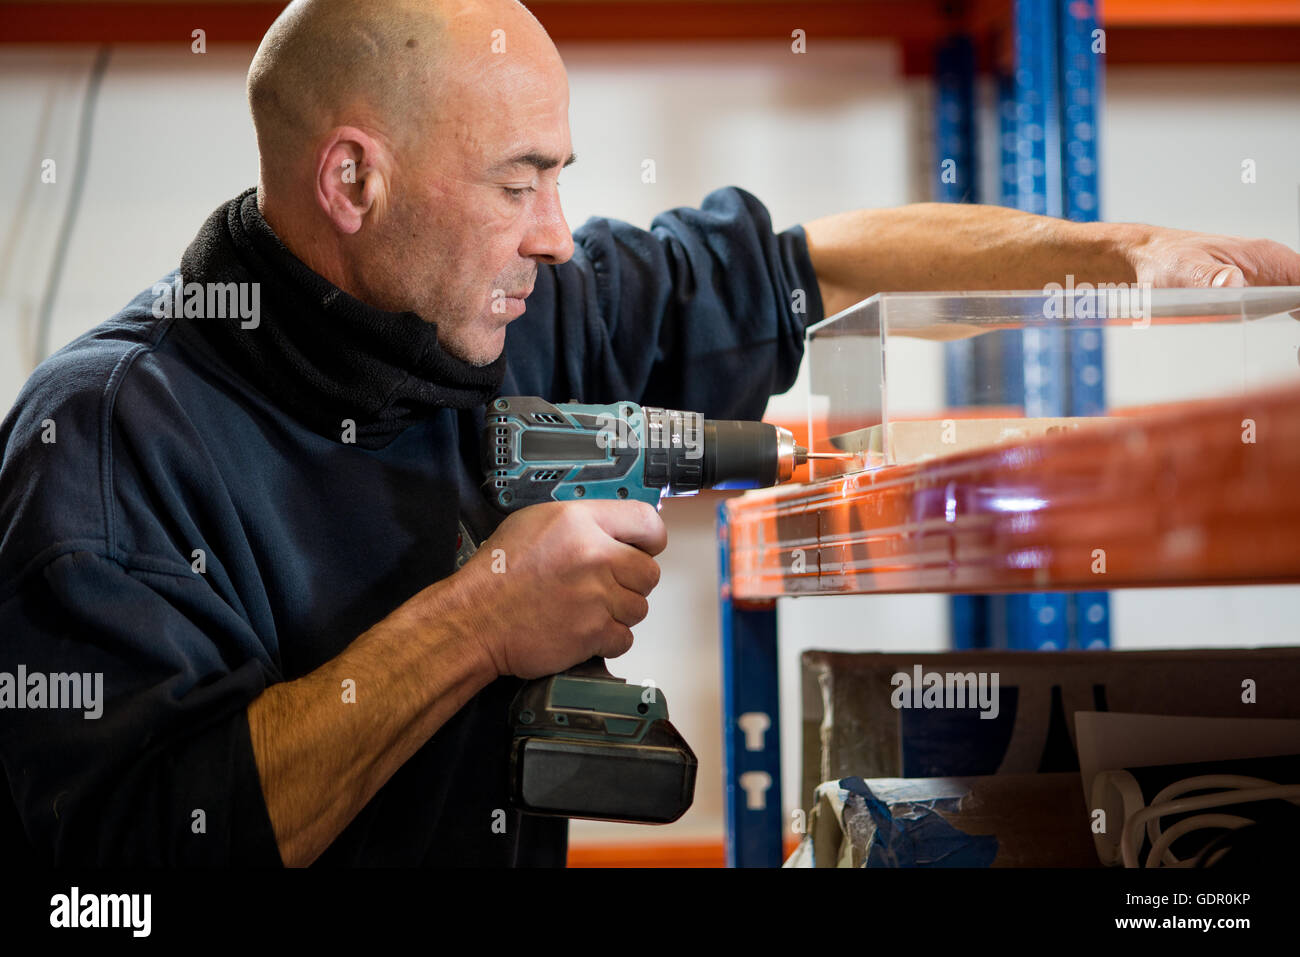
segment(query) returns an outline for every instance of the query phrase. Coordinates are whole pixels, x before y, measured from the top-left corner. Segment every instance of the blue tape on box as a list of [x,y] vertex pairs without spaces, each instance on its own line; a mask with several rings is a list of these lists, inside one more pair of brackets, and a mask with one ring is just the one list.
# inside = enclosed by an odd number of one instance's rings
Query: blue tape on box
[[874,828],[865,867],[990,867],[998,853],[998,841],[993,835],[969,835],[956,828],[940,815],[938,811],[957,812],[961,799],[949,798],[889,805],[875,795],[862,778],[843,778],[838,785],[850,794],[847,804],[859,798],[871,818]]

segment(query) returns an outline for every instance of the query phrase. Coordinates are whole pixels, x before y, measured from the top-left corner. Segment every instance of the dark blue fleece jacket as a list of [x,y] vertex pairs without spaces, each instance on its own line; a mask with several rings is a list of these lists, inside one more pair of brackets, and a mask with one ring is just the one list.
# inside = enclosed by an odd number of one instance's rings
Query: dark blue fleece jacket
[[[478,493],[482,405],[494,391],[597,403],[626,399],[731,418],[760,418],[768,397],[794,383],[805,324],[821,319],[821,300],[801,227],[774,235],[764,206],[744,190],[725,188],[708,195],[701,208],[666,211],[646,230],[598,217],[577,230],[571,262],[541,268],[524,317],[510,325],[504,359],[480,371],[439,352],[435,328],[414,316],[371,309],[314,275],[278,242],[247,191],[215,212],[181,262],[185,281],[262,283],[259,322],[167,315],[155,286],[37,368],[0,428],[0,757],[7,787],[0,791],[0,858],[71,864],[280,864],[250,743],[246,708],[267,686],[309,674],[421,588],[454,572],[459,520],[481,542],[501,519]],[[481,691],[396,772],[317,862],[323,865],[562,865],[568,822],[509,814],[504,834],[492,827],[494,810],[507,808],[507,710],[519,680],[502,677]],[[103,675],[99,718],[35,692],[33,681],[69,673]],[[345,441],[342,418],[354,419],[357,441]]]

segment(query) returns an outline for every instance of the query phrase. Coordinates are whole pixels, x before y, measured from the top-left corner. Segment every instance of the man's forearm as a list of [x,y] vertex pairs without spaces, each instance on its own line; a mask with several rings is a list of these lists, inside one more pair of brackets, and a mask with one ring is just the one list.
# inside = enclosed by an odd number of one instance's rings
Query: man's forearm
[[995,206],[920,203],[896,208],[851,211],[816,220],[804,226],[827,317],[877,292],[994,289],[1036,289],[1051,281],[1063,282],[1067,272],[1087,282],[1128,282],[1137,279],[1131,251],[1147,239],[1148,227],[1131,224],[1077,223]]
[[[307,866],[321,854],[389,778],[440,727],[478,691],[496,677],[496,672],[473,638],[454,624],[455,616],[441,613],[444,582],[427,590],[357,638],[338,656],[302,678],[270,687],[247,707],[253,750],[269,815],[283,862],[289,866]],[[349,688],[356,693],[352,702],[344,694]]]

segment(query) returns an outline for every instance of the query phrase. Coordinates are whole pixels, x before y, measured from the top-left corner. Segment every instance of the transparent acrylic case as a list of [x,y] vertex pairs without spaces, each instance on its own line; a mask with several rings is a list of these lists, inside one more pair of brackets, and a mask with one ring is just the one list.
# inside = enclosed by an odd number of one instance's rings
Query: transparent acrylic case
[[813,461],[812,478],[913,461],[1089,424],[1088,418],[1140,414],[1171,405],[1300,383],[1300,287],[1205,289],[1151,289],[1135,285],[1095,288],[1082,285],[1049,290],[878,294],[807,329],[809,371],[809,436],[812,451],[847,453],[844,459]]

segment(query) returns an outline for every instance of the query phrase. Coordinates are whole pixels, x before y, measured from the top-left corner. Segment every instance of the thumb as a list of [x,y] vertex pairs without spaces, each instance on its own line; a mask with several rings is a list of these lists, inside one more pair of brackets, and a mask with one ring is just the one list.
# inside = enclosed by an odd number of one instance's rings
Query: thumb
[[1242,287],[1246,285],[1242,270],[1236,266],[1224,266],[1214,272],[1210,283],[1211,287]]

